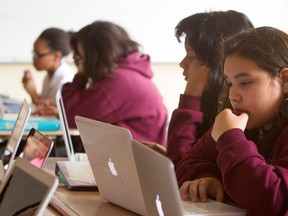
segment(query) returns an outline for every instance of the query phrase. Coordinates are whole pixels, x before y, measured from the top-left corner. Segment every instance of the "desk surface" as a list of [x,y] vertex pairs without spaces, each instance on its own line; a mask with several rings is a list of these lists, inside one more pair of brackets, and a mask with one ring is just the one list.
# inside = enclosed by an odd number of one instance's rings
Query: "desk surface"
[[[133,216],[138,215],[125,209],[103,200],[98,191],[70,191],[60,185],[55,193],[53,201],[51,201],[45,213],[45,216],[56,215],[61,215],[61,211],[65,215],[67,215],[67,211],[72,212],[68,215],[85,215],[89,216],[93,215],[110,216],[114,215],[121,216]],[[55,205],[55,196],[60,200],[65,200],[65,206],[66,212],[59,208],[57,213],[54,208],[58,209]],[[63,202],[62,204],[61,206],[63,206]]]
[[[100,196],[99,192],[95,191],[71,191],[64,187],[60,185],[54,195],[54,201],[49,202],[55,207],[55,200],[63,200],[67,206],[68,209],[72,211],[74,215],[86,215],[91,216],[89,215],[109,216],[113,215],[122,216],[134,216],[138,214],[136,214],[113,204],[106,201]],[[55,164],[57,160],[67,160],[67,158],[49,158],[46,163],[44,168],[49,172],[54,174]],[[56,211],[55,208],[49,205],[44,215],[47,216],[53,216],[51,215],[60,216],[61,214],[61,210]]]
[[[59,130],[55,131],[39,131],[43,134],[47,136],[59,136],[63,135],[63,131],[62,130]],[[6,131],[8,130],[4,131],[0,130],[0,137],[8,137],[10,136],[12,131]],[[69,131],[71,136],[75,136],[79,135],[79,133],[77,129],[70,129]],[[27,136],[29,132],[30,131],[24,131],[24,132],[23,136]]]

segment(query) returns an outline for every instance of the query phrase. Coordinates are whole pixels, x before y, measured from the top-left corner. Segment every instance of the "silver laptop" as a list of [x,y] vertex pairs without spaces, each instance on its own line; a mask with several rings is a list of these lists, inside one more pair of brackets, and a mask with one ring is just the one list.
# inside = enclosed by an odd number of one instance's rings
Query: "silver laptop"
[[45,171],[34,166],[26,160],[20,157],[18,157],[12,165],[7,174],[0,188],[0,215],[32,215],[37,216],[44,215],[44,212],[49,203],[50,200],[58,185],[58,179],[53,175]]
[[68,159],[71,161],[87,161],[87,154],[85,153],[75,153],[69,130],[69,128],[66,116],[65,109],[61,93],[61,89],[59,89],[56,94],[56,99],[55,97],[58,114],[61,125],[61,127],[63,131],[63,138],[67,155]]
[[157,215],[161,216],[168,215],[178,216],[187,215],[218,215],[241,216],[245,215],[245,211],[239,208],[209,199],[206,203],[200,202],[194,203],[187,201],[182,201],[180,195],[173,164],[171,160],[146,146],[132,139],[132,146],[142,190],[148,215]]
[[16,153],[23,135],[25,128],[26,125],[31,113],[31,108],[26,99],[24,99],[21,108],[19,112],[12,131],[7,143],[7,144],[1,157],[1,160],[2,164],[0,167],[0,171],[1,175],[0,176],[0,180],[3,180],[4,175],[3,177],[5,171],[10,167],[14,160],[16,155]]
[[131,135],[128,130],[116,126],[79,116],[75,116],[75,121],[80,134],[81,139],[88,157],[101,197],[108,201],[141,215],[147,215],[146,212],[135,162],[134,160],[131,143]]
[[[121,195],[123,194],[110,186],[124,187],[119,182],[119,175],[127,177],[124,182],[134,181],[138,184],[131,185],[131,189],[138,186],[137,193],[142,196],[145,207],[141,207],[146,211],[144,215],[156,215],[163,216],[171,215],[175,216],[190,215],[245,215],[245,211],[235,207],[209,199],[207,203],[197,202],[199,203],[185,202],[181,200],[176,178],[173,164],[171,160],[146,146],[132,139],[131,135],[127,129],[101,122],[77,116],[75,119],[85,149],[87,153],[101,195],[101,188],[104,187],[105,192],[104,196],[108,196],[107,200],[135,212],[143,215],[130,207],[124,206],[129,200]],[[115,200],[109,198],[114,196]],[[114,173],[115,178],[111,179]],[[119,198],[123,202],[119,203]],[[126,169],[124,173],[122,169]]]

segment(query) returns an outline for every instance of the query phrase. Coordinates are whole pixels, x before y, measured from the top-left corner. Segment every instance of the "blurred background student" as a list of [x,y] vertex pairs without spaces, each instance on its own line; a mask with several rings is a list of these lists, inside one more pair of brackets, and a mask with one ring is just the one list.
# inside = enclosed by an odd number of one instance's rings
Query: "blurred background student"
[[180,160],[189,152],[198,139],[210,128],[217,114],[219,105],[218,100],[220,95],[224,80],[221,67],[220,43],[224,39],[251,29],[253,25],[247,16],[243,13],[232,10],[226,11],[219,11],[200,13],[194,14],[183,19],[179,22],[175,29],[175,35],[179,42],[182,36],[185,36],[185,43],[186,55],[180,63],[180,67],[183,68],[183,75],[187,81],[184,93],[180,95],[178,108],[173,111],[168,131],[168,138],[167,155],[174,163],[176,170]]
[[70,35],[65,31],[61,29],[57,28],[49,28],[44,30],[36,40],[34,44],[33,51],[33,64],[36,70],[40,72],[45,71],[46,75],[44,79],[41,94],[37,93],[36,86],[31,72],[27,70],[24,71],[24,75],[22,80],[24,88],[31,97],[32,103],[36,105],[44,105],[55,104],[55,98],[57,90],[65,83],[70,81],[74,78],[75,73],[69,65],[65,61],[67,56],[71,53],[70,42]]
[[129,129],[134,139],[151,141],[163,144],[165,143],[167,118],[167,110],[163,102],[163,99],[157,88],[151,80],[153,75],[151,68],[149,56],[140,52],[140,45],[131,39],[125,29],[116,24],[106,21],[96,21],[84,27],[74,34],[71,39],[71,43],[74,54],[74,58],[78,71],[71,83],[66,83],[62,88],[62,94],[69,126],[69,127],[76,128],[74,119],[75,115],[80,115],[89,118],[109,123]]

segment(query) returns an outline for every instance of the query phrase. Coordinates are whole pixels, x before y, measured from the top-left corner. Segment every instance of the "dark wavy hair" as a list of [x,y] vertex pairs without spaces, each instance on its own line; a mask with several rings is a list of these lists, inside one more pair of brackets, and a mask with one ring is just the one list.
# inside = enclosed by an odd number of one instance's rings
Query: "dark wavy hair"
[[175,35],[179,42],[181,42],[180,38],[184,35],[189,44],[195,53],[197,58],[202,61],[210,70],[210,76],[208,82],[209,88],[203,93],[201,105],[201,109],[204,114],[203,125],[198,131],[200,136],[210,128],[213,123],[218,110],[218,99],[221,92],[224,80],[221,66],[220,43],[226,38],[249,30],[254,27],[252,23],[245,14],[231,10],[226,11],[218,11],[214,12],[198,13],[185,18],[179,22],[175,29]]
[[[222,47],[223,65],[226,58],[231,55],[237,55],[251,60],[257,64],[261,68],[269,73],[272,78],[279,76],[281,70],[288,67],[288,35],[282,31],[272,27],[260,27],[231,38],[223,42]],[[258,129],[258,135],[253,138],[256,141],[259,152],[265,157],[266,161],[270,163],[273,162],[273,153],[272,151],[273,143],[279,135],[288,122],[288,95],[284,93],[283,101],[278,110],[276,118],[273,127],[262,135],[261,129]],[[228,86],[224,85],[224,93],[221,99],[222,104],[223,104],[221,109],[232,107],[229,98],[229,90]]]
[[84,73],[87,78],[92,78],[93,82],[103,79],[115,69],[120,58],[125,57],[134,52],[138,52],[140,45],[136,42],[132,40],[125,29],[111,22],[105,21],[96,21],[84,27],[77,32],[72,34],[71,41],[71,45],[74,53],[78,54],[77,45],[79,43],[81,44],[84,50],[85,55],[84,60]]
[[66,56],[70,54],[71,50],[70,43],[70,34],[67,32],[61,29],[52,27],[53,28],[48,28],[42,32],[38,38],[39,39],[43,39],[47,41],[50,49],[53,51],[60,51],[62,54],[62,56]]

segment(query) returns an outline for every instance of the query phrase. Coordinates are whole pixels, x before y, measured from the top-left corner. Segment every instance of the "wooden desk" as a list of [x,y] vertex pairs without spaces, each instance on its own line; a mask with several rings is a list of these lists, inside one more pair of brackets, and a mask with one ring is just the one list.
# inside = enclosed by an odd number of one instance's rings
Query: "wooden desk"
[[[54,198],[51,201],[44,215],[47,216],[54,216],[67,215],[63,210],[59,209],[56,210],[55,203],[60,200],[66,204],[66,208],[72,212],[68,215],[82,215],[92,216],[96,215],[101,216],[111,216],[115,215],[120,216],[134,216],[138,214],[136,214],[106,201],[105,201],[97,191],[71,191],[66,188],[60,185],[57,190],[54,194]],[[49,158],[46,163],[44,169],[54,174],[55,164],[57,160],[67,160],[67,158]]]
[[[78,216],[82,215],[89,216],[96,215],[107,216],[111,216],[115,215],[120,216],[133,216],[138,215],[125,209],[103,200],[98,191],[71,191],[61,186],[59,186],[53,197],[47,210],[47,215],[59,215],[58,211],[55,214],[55,209],[60,212],[60,215],[67,215],[67,211],[70,211],[69,215],[74,215]],[[64,206],[65,211],[62,209],[55,206],[60,199],[61,203],[61,206]],[[63,205],[63,201],[66,204],[66,205]]]

